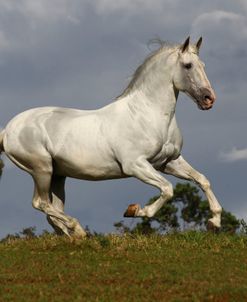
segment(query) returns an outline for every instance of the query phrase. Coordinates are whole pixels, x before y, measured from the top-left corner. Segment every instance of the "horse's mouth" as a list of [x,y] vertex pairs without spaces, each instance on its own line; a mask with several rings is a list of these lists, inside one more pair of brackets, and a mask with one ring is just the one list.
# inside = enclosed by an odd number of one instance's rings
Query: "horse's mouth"
[[199,109],[204,110],[208,110],[212,108],[213,106],[214,100],[213,100],[209,97],[206,96],[203,100],[197,101],[199,100],[196,100],[197,106],[198,104]]
[[209,89],[205,89],[205,91],[201,92],[203,93],[199,95],[195,94],[187,93],[194,101],[197,105],[200,110],[208,110],[212,108],[216,98],[214,92],[212,93]]
[[193,96],[192,97],[193,101],[195,102],[200,110],[208,110],[212,108],[213,106],[214,101],[213,101],[210,99],[204,98],[206,99],[201,100],[200,98],[199,100]]

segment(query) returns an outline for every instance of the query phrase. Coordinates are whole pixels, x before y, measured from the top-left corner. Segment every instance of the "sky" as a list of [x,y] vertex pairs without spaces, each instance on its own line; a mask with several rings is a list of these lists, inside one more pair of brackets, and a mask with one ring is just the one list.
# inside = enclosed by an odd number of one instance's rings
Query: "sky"
[[[171,42],[181,43],[190,35],[193,42],[202,36],[203,40],[200,56],[206,65],[206,72],[217,96],[215,106],[209,111],[200,111],[191,99],[180,93],[176,111],[178,123],[184,138],[183,155],[192,166],[207,176],[218,199],[224,208],[239,217],[247,219],[247,199],[246,195],[247,175],[247,99],[246,95],[247,63],[247,0],[210,0],[206,1],[190,0],[49,0],[0,0],[0,124],[2,128],[17,114],[29,108],[49,105],[85,109],[96,109],[108,104],[123,91],[134,71],[149,53],[148,40],[158,37]],[[129,225],[134,224],[135,219],[124,219],[122,215],[129,204],[138,202],[143,206],[152,197],[158,194],[157,190],[135,179],[113,180],[98,182],[68,179],[66,183],[66,203],[65,212],[79,219],[83,226],[88,225],[91,230],[105,233],[114,231],[113,223],[123,219]],[[31,177],[4,158],[5,168],[0,184],[0,238],[9,233],[19,232],[25,227],[36,226],[39,233],[44,229],[50,230],[44,214],[33,209],[31,205],[33,186]],[[179,179],[167,177],[174,185]]]

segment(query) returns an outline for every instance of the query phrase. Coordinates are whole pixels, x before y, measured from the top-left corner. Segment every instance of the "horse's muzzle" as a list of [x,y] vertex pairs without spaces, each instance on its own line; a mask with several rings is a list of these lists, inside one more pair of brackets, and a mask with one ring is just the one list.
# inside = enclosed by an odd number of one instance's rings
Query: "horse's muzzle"
[[215,93],[213,89],[211,88],[204,88],[202,89],[201,90],[201,98],[197,101],[198,107],[202,110],[208,110],[212,108],[214,103],[216,99]]

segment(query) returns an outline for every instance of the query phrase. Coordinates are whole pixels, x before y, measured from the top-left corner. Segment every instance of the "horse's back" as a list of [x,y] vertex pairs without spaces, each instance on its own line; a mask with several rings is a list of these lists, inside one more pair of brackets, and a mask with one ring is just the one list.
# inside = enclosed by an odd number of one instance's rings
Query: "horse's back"
[[122,172],[117,163],[113,158],[112,151],[107,142],[106,137],[103,132],[105,116],[101,114],[101,110],[97,110],[87,111],[67,108],[53,107],[42,107],[28,110],[14,117],[6,126],[4,144],[6,154],[12,159],[17,157],[19,161],[25,161],[26,165],[30,166],[35,164],[37,158],[52,162],[57,174],[80,178],[95,179],[100,179],[111,178],[117,178],[122,176]]
[[41,107],[27,110],[15,116],[7,125],[5,129],[3,141],[4,149],[7,155],[12,154],[18,155],[31,153],[38,155],[44,150],[52,151],[60,142],[73,120],[79,116],[87,115],[87,112],[74,109],[70,109],[57,107]]
[[[23,112],[17,115],[11,120],[10,120],[5,129],[4,146],[6,152],[10,149],[15,147],[18,148],[20,147],[18,143],[23,146],[30,147],[34,144],[44,143],[49,144],[49,139],[47,129],[48,124],[56,131],[60,128],[60,124],[64,123],[65,120],[71,119],[79,114],[79,110],[74,109],[70,109],[55,107],[41,107],[39,108],[33,108]],[[57,131],[57,138],[59,134]]]

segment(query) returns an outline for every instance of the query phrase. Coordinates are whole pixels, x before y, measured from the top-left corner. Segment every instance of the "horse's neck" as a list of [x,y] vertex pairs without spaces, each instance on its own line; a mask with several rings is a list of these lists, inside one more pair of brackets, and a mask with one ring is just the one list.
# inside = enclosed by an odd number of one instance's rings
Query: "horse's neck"
[[172,71],[174,64],[174,60],[175,58],[171,52],[168,51],[160,53],[151,60],[142,70],[136,79],[131,90],[129,94],[129,104],[134,107],[137,111],[139,106],[142,112],[146,107],[147,113],[153,110],[160,112],[163,115],[173,117],[175,112],[176,102],[178,95],[178,91],[175,90],[172,79]]
[[177,98],[178,96],[178,91],[175,90],[171,79],[171,76],[168,71],[164,77],[164,73],[160,77],[150,73],[145,76],[145,80],[137,88],[132,90],[134,91],[129,95],[128,100],[129,106],[135,109],[136,112],[146,112],[148,116],[152,111],[159,112],[163,117],[164,115],[170,119],[174,116]]

